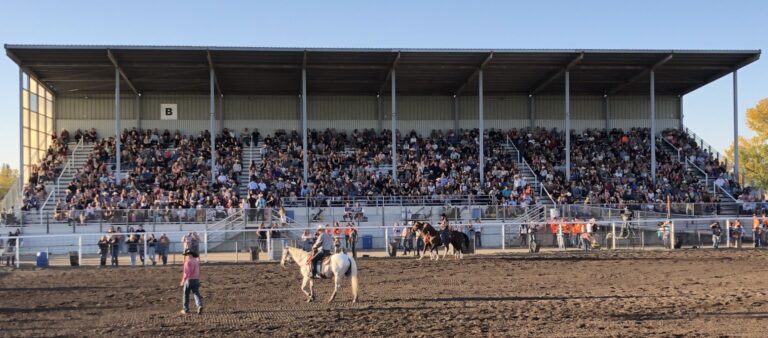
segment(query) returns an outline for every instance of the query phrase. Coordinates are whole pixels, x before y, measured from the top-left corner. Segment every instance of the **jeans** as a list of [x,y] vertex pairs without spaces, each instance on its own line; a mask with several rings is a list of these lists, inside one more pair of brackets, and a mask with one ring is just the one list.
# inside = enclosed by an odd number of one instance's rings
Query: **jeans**
[[105,266],[108,254],[108,250],[104,250],[100,251],[100,266]]
[[111,257],[111,265],[116,266],[118,266],[119,248],[120,247],[116,246],[112,248]]
[[168,247],[159,247],[158,249],[157,247],[157,252],[160,257],[160,258],[162,261],[163,265],[167,265],[168,255]]
[[135,266],[136,264],[136,262],[137,252],[129,252],[131,262],[131,266]]
[[318,262],[322,262],[323,258],[331,254],[330,253],[330,252],[326,250],[318,250],[318,251],[313,257],[311,262],[312,266],[312,275],[315,276],[317,275],[317,264]]
[[201,295],[199,290],[200,286],[200,281],[197,279],[190,279],[184,284],[183,289],[183,308],[185,311],[189,311],[189,299],[190,291],[194,296],[195,302],[198,308],[201,308],[203,305],[203,299]]
[[713,248],[715,248],[715,249],[719,248],[720,236],[718,235],[713,235],[712,238]]
[[148,246],[147,250],[147,254],[152,263],[152,265],[155,265],[156,263],[156,247],[154,246]]
[[475,247],[482,247],[482,233],[480,232],[475,232]]

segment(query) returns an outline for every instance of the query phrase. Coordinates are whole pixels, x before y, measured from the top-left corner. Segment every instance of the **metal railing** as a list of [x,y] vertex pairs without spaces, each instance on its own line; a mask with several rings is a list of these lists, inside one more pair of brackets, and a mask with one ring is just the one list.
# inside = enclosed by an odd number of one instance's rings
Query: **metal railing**
[[59,186],[61,182],[61,178],[66,174],[70,174],[74,168],[74,163],[76,154],[78,150],[82,147],[84,138],[80,138],[80,139],[70,154],[58,177],[54,180],[54,187],[47,197],[45,201],[39,209],[44,210],[47,205],[50,201],[52,197],[58,195],[59,190]]
[[707,151],[710,156],[718,160],[725,159],[725,157],[715,148],[711,146],[690,129],[684,126],[685,133],[689,135],[689,137],[693,139],[696,144],[698,144],[701,149]]
[[546,196],[550,201],[553,205],[557,205],[553,197],[546,188],[543,183],[538,181],[538,176],[534,170],[530,166],[523,156],[522,156],[520,151],[512,141],[507,137],[507,145],[508,145],[515,149],[518,155],[518,163],[522,163],[525,167],[532,175],[534,179],[534,185],[538,185],[539,189],[539,196]]
[[681,161],[681,149],[677,147],[668,141],[665,137],[661,137],[661,140],[668,145],[674,149],[677,153],[677,160],[680,161]]

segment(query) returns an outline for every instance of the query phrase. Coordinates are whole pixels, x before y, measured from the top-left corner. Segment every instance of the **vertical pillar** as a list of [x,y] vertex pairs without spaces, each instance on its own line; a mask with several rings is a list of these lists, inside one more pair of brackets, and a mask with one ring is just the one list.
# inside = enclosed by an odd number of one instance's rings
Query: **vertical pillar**
[[530,127],[532,130],[535,126],[534,103],[534,96],[530,94],[528,96],[528,112],[530,123]]
[[566,162],[565,175],[566,182],[569,182],[571,177],[571,138],[570,133],[571,127],[570,114],[571,116],[570,107],[570,78],[569,71],[566,71],[565,74],[565,128],[564,128],[566,144],[565,145]]
[[135,99],[135,103],[136,107],[135,106],[135,111],[137,118],[136,125],[137,123],[137,129],[141,130],[142,128],[142,117],[141,100],[141,96],[142,95],[138,94]]
[[479,141],[479,170],[480,182],[481,186],[483,185],[485,180],[484,175],[485,168],[484,155],[484,108],[483,103],[484,99],[483,94],[483,70],[480,68],[478,81],[479,85],[478,99],[479,105],[479,133],[478,137]]
[[308,137],[307,114],[307,105],[306,72],[306,68],[304,67],[302,68],[301,91],[302,95],[301,96],[302,129],[302,142],[303,174],[304,184],[306,184],[308,179]]
[[459,111],[458,100],[458,96],[454,94],[453,97],[453,120],[454,118],[453,125],[454,133],[458,135],[459,127]]
[[737,182],[739,182],[739,150],[738,127],[738,103],[737,70],[733,70],[733,115],[734,127],[733,131],[734,145],[734,175]]
[[211,141],[210,139],[211,165],[211,182],[215,183],[216,179],[216,150],[215,139],[216,135],[215,120],[215,96],[214,92],[215,88],[215,78],[214,69],[210,68],[209,72],[210,76],[209,82],[210,86],[210,133]]
[[116,158],[115,183],[119,185],[121,181],[121,113],[120,90],[120,75],[119,70],[116,66],[115,71],[115,117],[116,139],[116,146],[115,150]]
[[[23,137],[24,133],[23,123],[24,119],[23,117],[24,113],[23,104],[23,83],[24,79],[22,67],[19,67],[19,144],[20,148],[19,157],[19,173],[18,171],[19,179],[19,196],[23,196],[24,181],[25,177],[24,159],[24,155],[27,151],[24,147]],[[56,133],[56,130],[53,132]]]
[[604,99],[603,106],[605,121],[605,129],[610,129],[610,118],[609,103],[609,99],[608,95],[604,95]]
[[380,94],[376,94],[376,107],[377,127],[377,133],[381,133],[383,126],[383,121],[381,111],[381,98]]
[[680,95],[678,96],[678,100],[679,108],[678,106],[679,120],[679,130],[684,130],[684,110],[683,97],[684,96]]
[[223,122],[224,118],[223,103],[223,95],[219,95],[218,106],[219,119],[218,128],[216,128],[220,131],[223,131]]
[[398,158],[396,141],[397,143],[396,135],[397,131],[396,116],[396,72],[393,67],[391,78],[391,129],[392,157],[392,176],[395,183],[398,183],[397,168]]
[[656,111],[655,88],[655,71],[651,69],[650,76],[650,124],[651,160],[651,177],[654,184],[656,183],[656,137],[655,139],[656,131],[656,119],[655,115]]

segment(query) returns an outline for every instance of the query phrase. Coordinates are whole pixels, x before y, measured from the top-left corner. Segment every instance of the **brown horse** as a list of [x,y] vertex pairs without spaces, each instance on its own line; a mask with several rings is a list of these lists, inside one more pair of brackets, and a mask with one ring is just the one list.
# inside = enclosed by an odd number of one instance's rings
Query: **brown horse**
[[463,254],[469,247],[469,239],[467,235],[458,231],[449,231],[447,243],[442,243],[438,232],[429,222],[423,222],[417,221],[413,223],[412,230],[416,233],[420,233],[424,243],[423,251],[419,259],[422,259],[429,249],[431,259],[437,260],[439,258],[438,247],[443,246],[445,247],[443,258],[447,255],[449,243],[453,247],[455,256],[460,259],[463,258]]

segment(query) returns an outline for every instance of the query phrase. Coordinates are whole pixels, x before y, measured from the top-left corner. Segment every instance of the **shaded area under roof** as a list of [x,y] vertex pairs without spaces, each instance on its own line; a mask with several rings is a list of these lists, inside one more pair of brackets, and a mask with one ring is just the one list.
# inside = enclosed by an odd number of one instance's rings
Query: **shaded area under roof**
[[[307,90],[309,95],[337,94],[352,95],[388,94],[389,71],[396,66],[397,95],[476,95],[478,91],[478,68],[483,67],[485,95],[536,94],[562,94],[564,87],[564,70],[569,69],[572,94],[647,95],[649,91],[650,69],[655,69],[657,95],[684,95],[759,59],[761,50],[542,50],[508,49],[487,50],[471,49],[368,49],[136,46],[7,45],[6,54],[23,69],[59,94],[74,93],[114,93],[115,61],[125,76],[139,93],[209,93],[209,66],[213,66],[220,91],[226,95],[299,94],[301,85],[301,69],[304,64],[307,70]],[[132,92],[129,82],[123,80],[120,87],[126,92]]]

